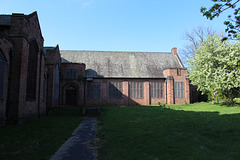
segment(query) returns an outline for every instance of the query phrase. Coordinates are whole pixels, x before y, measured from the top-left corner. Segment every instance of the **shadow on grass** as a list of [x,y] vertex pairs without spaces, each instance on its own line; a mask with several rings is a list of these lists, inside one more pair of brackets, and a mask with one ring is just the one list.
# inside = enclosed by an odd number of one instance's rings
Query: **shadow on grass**
[[[235,113],[220,115],[218,109],[201,111],[201,107],[196,110],[194,106],[169,106],[173,109],[168,109],[155,106],[133,106],[131,107],[103,107],[102,114],[100,117],[98,136],[103,140],[103,147],[99,149],[99,160],[108,159],[113,159],[117,160],[124,159],[152,159],[156,158],[161,159],[208,159],[226,160],[227,159],[236,160],[240,159],[240,135],[239,137],[240,129],[240,111],[237,107]],[[229,107],[224,107],[224,109]]]
[[32,120],[20,125],[11,125],[0,128],[0,160],[38,160],[49,159],[66,140],[71,136],[74,129],[78,126],[82,119],[82,109],[78,107],[64,107],[62,108],[54,108],[49,111],[49,116],[43,117],[39,119]]
[[48,116],[52,117],[56,116],[54,117],[61,116],[72,116],[70,117],[77,116],[81,116],[82,114],[82,107],[53,107],[55,108],[50,108],[52,109],[48,112]]

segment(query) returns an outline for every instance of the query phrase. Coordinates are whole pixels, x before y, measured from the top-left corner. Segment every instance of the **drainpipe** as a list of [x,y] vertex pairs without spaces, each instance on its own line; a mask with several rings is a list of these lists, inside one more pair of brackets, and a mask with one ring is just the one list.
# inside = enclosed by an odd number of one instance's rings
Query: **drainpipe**
[[152,102],[151,99],[152,101],[151,88],[151,83],[153,83],[149,81],[149,105],[153,104],[152,103]]
[[87,79],[83,78],[83,82],[84,88],[83,86],[84,91],[83,89],[84,94],[83,92],[83,98],[84,104],[83,104],[85,108],[86,104],[86,94],[85,96],[86,92],[86,80]]
[[168,104],[167,97],[167,79],[165,79],[166,91],[166,101]]

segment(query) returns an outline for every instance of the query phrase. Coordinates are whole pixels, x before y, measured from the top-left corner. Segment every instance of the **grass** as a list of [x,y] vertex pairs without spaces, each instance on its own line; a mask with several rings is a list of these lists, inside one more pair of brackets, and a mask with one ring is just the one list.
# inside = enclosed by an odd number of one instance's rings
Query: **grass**
[[49,116],[27,122],[25,124],[17,125],[10,125],[0,128],[0,160],[40,160],[49,159],[66,140],[70,137],[73,131],[78,125],[82,121],[81,112],[81,108],[77,107],[68,107],[66,108],[55,108],[50,111]]
[[170,106],[170,109],[157,106],[148,106],[110,107],[102,107],[102,114],[99,119],[98,130],[98,137],[103,141],[103,145],[99,150],[99,160],[134,160],[138,159],[145,160],[161,159],[182,160],[240,160],[240,123],[240,107],[230,107],[205,103],[195,103],[197,104],[185,105],[180,105]]

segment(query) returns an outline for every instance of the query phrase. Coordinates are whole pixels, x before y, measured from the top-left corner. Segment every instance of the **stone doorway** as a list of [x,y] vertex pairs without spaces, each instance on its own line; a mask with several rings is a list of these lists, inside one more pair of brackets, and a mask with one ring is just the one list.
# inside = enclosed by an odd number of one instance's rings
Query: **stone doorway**
[[65,97],[66,99],[65,104],[68,105],[72,105],[70,106],[77,105],[77,93],[76,89],[69,89],[65,91],[67,92],[64,93],[66,93]]

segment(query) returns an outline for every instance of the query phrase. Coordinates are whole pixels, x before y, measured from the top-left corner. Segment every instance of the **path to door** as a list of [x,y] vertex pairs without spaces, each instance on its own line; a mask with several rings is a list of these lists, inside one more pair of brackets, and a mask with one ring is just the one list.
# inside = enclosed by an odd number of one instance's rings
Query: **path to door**
[[58,150],[51,158],[50,160],[97,160],[97,148],[98,147],[94,146],[94,141],[96,141],[97,125],[97,118],[88,118],[84,120],[83,120],[80,125],[76,128],[72,135],[74,135],[68,139]]

